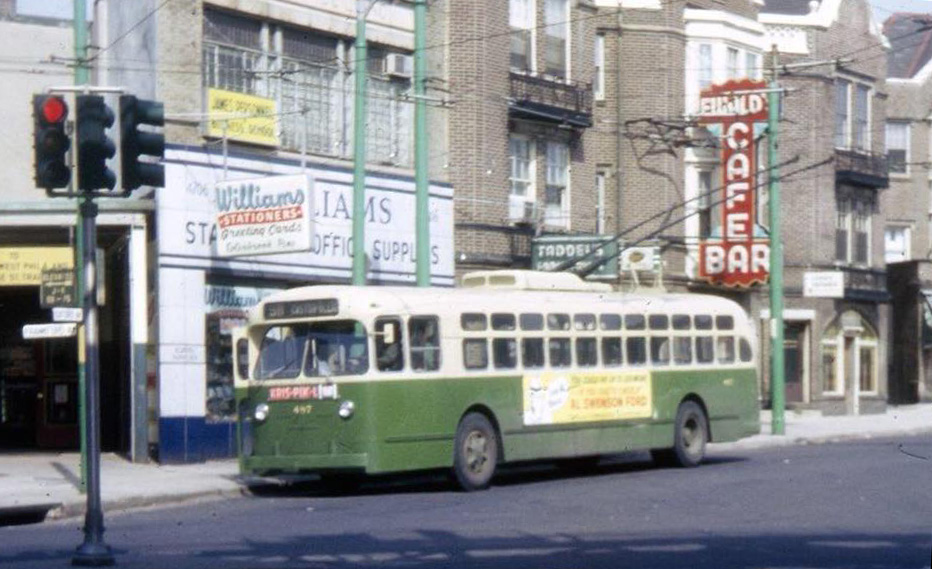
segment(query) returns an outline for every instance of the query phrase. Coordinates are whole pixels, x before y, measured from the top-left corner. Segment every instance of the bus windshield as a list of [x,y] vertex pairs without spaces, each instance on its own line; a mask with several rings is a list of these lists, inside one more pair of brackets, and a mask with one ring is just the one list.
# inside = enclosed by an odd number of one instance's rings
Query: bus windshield
[[362,374],[368,370],[368,359],[367,336],[364,326],[356,321],[344,320],[270,326],[264,332],[254,377],[258,379],[294,379],[303,373],[306,377],[329,377]]

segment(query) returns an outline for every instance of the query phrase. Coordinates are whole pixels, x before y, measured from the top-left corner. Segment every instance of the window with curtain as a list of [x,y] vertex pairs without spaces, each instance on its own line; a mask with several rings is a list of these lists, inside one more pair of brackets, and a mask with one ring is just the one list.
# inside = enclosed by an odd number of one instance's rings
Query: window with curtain
[[528,198],[533,198],[533,142],[526,138],[512,135],[509,139],[509,156],[511,168],[510,185],[510,195]]
[[889,226],[885,228],[884,237],[884,255],[886,263],[894,263],[908,260],[910,257],[910,228],[907,226]]
[[870,150],[869,121],[869,103],[870,91],[869,87],[862,85],[857,85],[855,92],[855,111],[853,129],[853,148],[860,150]]
[[848,123],[848,98],[850,82],[843,80],[837,80],[835,84],[835,146],[838,148],[847,148],[849,128]]
[[564,143],[551,141],[546,144],[546,185],[545,208],[545,224],[567,227],[569,223],[567,195],[568,187],[569,150],[568,145]]
[[908,122],[901,122],[891,121],[886,124],[885,135],[885,141],[887,152],[890,173],[908,173],[909,147],[909,136],[910,130]]
[[713,190],[713,173],[710,169],[703,171],[699,171],[697,177],[697,203],[699,226],[699,231],[698,238],[705,239],[715,235],[721,235],[720,221],[720,204],[713,204],[716,200],[716,194]]
[[872,202],[865,199],[855,201],[853,222],[854,230],[854,260],[857,264],[870,265],[870,239]]
[[699,83],[700,89],[704,89],[712,84],[713,77],[712,48],[711,44],[701,44],[698,46],[699,64]]
[[745,57],[745,66],[746,76],[752,79],[760,79],[762,72],[759,55],[751,52],[746,52]]
[[727,77],[731,79],[737,78],[739,75],[739,50],[729,46],[726,53]]
[[569,76],[567,62],[569,31],[568,0],[545,0],[544,21],[545,47],[545,73],[565,80]]
[[593,88],[595,100],[604,100],[605,96],[605,37],[602,33],[595,36],[594,53],[594,83]]
[[849,241],[851,218],[851,204],[849,198],[839,198],[836,203],[835,248],[835,257],[837,261],[844,263],[849,262]]
[[534,38],[535,8],[534,0],[509,0],[509,22],[511,33],[510,67],[514,70],[524,72],[530,72],[534,71],[533,42]]

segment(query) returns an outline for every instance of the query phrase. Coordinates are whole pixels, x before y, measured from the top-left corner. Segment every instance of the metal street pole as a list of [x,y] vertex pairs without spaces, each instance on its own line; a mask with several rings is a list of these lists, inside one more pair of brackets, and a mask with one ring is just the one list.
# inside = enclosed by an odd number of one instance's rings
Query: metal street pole
[[768,153],[770,170],[769,185],[770,211],[770,290],[771,340],[772,344],[771,367],[772,434],[782,436],[785,432],[785,386],[783,296],[784,292],[783,279],[783,250],[780,213],[781,207],[779,176],[776,166],[778,147],[777,139],[780,102],[781,94],[778,89],[777,73],[778,69],[778,52],[775,44],[772,49],[772,72],[770,88],[768,96]]
[[428,287],[431,283],[431,269],[429,219],[429,190],[426,107],[426,18],[427,4],[426,0],[414,0],[414,85],[415,107],[415,177],[416,199],[416,285],[422,287]]
[[96,226],[97,206],[91,197],[86,197],[81,205],[84,228],[84,263],[85,286],[83,301],[85,336],[87,409],[85,429],[88,453],[87,468],[88,481],[87,488],[87,504],[84,526],[84,542],[77,549],[72,561],[72,565],[87,566],[107,566],[116,563],[110,548],[103,540],[104,528],[100,494],[100,445],[99,342],[97,296],[96,250],[97,230]]
[[354,182],[353,186],[352,253],[352,285],[362,286],[366,284],[365,231],[365,193],[366,157],[366,76],[367,58],[366,35],[366,19],[371,8],[377,0],[356,0],[356,34],[354,56],[355,89],[354,98]]
[[[87,455],[85,430],[86,398],[85,382],[86,378],[83,344],[85,332],[83,326],[79,326],[77,338],[78,346],[78,384],[79,398],[78,402],[80,453],[80,488],[82,493],[86,492],[87,482]],[[86,0],[75,0],[73,18],[74,49],[76,62],[74,77],[74,85],[86,85],[89,81],[89,71],[86,63],[87,49]],[[83,268],[83,226],[81,206],[84,198],[78,198],[76,217],[74,267],[76,299],[83,298],[84,285]],[[76,187],[76,173],[72,175],[72,187]],[[73,157],[72,162],[78,161]]]

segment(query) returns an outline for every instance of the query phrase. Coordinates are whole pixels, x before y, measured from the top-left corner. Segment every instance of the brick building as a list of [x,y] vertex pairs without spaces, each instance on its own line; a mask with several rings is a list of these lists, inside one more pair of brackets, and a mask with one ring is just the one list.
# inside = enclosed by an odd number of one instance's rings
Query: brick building
[[909,403],[932,398],[932,312],[928,298],[932,291],[932,264],[929,260],[932,244],[930,238],[930,150],[929,106],[932,100],[932,53],[929,49],[932,33],[927,28],[930,22],[929,14],[894,14],[884,23],[884,32],[890,43],[887,82],[889,97],[887,108],[886,142],[890,165],[890,189],[883,194],[883,208],[887,215],[884,230],[884,252],[889,274],[889,286],[892,297],[894,327],[891,335],[890,402]]
[[[786,399],[789,406],[814,407],[828,413],[865,413],[884,408],[887,398],[887,339],[890,332],[890,309],[883,250],[884,210],[888,176],[884,145],[884,128],[887,114],[886,43],[871,16],[870,6],[862,0],[825,0],[821,3],[796,0],[770,0],[759,15],[769,39],[779,49],[780,86],[787,89],[779,138],[780,161],[798,158],[798,162],[781,169],[782,204],[781,211],[785,250],[785,311]],[[826,288],[806,289],[805,280],[824,278],[835,284]],[[770,348],[762,318],[762,347]],[[753,312],[767,314],[765,298]],[[795,66],[818,62],[825,63],[813,66]]]

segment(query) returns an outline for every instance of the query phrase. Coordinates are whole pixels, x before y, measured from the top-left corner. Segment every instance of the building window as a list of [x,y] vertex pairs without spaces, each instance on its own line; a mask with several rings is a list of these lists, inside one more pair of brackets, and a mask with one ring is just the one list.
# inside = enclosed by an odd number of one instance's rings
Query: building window
[[[351,158],[353,125],[352,103],[352,39],[340,38],[313,30],[280,25],[207,8],[204,13],[203,72],[204,88],[243,93],[272,100],[276,104],[279,135],[282,147],[296,150],[304,147],[309,153],[347,159]],[[372,45],[367,56],[368,87],[367,132],[367,161],[410,167],[413,162],[413,105],[401,96],[408,92],[411,82],[406,70],[390,68],[384,64],[390,61],[402,61],[406,55]]]
[[720,204],[716,204],[712,194],[718,193],[714,191],[712,183],[713,175],[713,171],[698,171],[697,182],[697,214],[699,222],[698,237],[701,239],[706,239],[715,235],[721,235],[720,226]]
[[848,95],[850,83],[844,80],[837,80],[835,84],[835,146],[838,148],[847,148],[848,144]]
[[596,209],[595,213],[596,223],[595,233],[598,235],[604,234],[606,230],[606,198],[605,194],[606,190],[605,186],[607,174],[603,171],[599,171],[596,175]]
[[546,185],[545,208],[545,224],[569,228],[568,190],[569,174],[569,149],[567,144],[551,141],[546,144]]
[[593,90],[595,100],[604,100],[605,96],[605,37],[602,33],[595,36],[594,53],[594,83]]
[[509,137],[509,156],[511,168],[510,183],[510,195],[522,197],[533,200],[534,196],[533,186],[534,174],[534,142],[524,137],[513,135]]
[[869,102],[870,90],[867,86],[861,85],[857,85],[855,92],[855,110],[853,129],[853,147],[858,150],[870,150],[869,121]]
[[549,75],[563,79],[569,79],[568,52],[569,24],[568,9],[569,5],[568,0],[545,0],[544,16],[545,44],[545,72]]
[[908,174],[910,125],[906,122],[891,122],[886,123],[886,145],[890,174],[895,173]]
[[886,263],[892,263],[910,260],[910,227],[906,226],[889,226],[885,228],[884,237],[884,255]]
[[827,395],[844,395],[846,383],[857,386],[861,394],[872,395],[878,393],[878,342],[875,330],[872,325],[857,312],[849,310],[837,317],[825,332],[822,342],[822,392]]
[[711,44],[699,44],[699,85],[700,89],[704,89],[708,87],[712,84],[713,76],[712,48]]
[[870,265],[870,249],[873,200],[870,196],[863,195],[859,197],[838,198],[837,205],[835,243],[836,260],[841,263],[866,265]]
[[738,49],[732,47],[728,47],[726,53],[727,77],[730,79],[734,79],[739,77],[739,53]]
[[760,64],[760,55],[746,51],[745,58],[745,68],[747,77],[757,80],[762,76],[762,70]]
[[509,20],[511,32],[511,44],[510,65],[513,70],[530,73],[534,71],[534,53],[535,5],[533,0],[509,0]]

